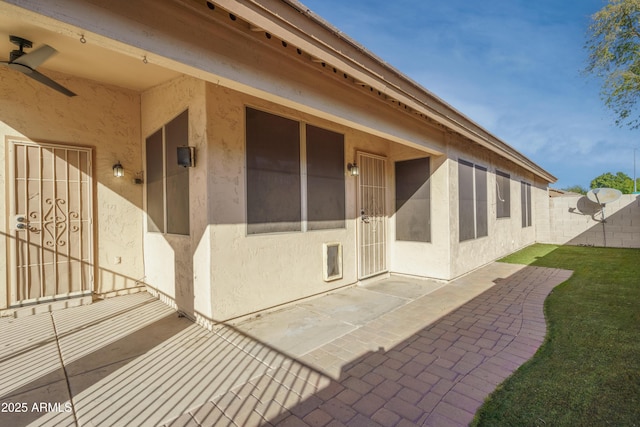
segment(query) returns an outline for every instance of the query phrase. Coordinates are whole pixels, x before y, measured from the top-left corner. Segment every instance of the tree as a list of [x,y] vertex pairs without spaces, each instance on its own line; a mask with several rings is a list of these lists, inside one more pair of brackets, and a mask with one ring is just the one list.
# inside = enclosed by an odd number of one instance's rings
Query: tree
[[605,103],[617,115],[616,124],[620,126],[625,125],[633,129],[640,127],[640,115],[637,107],[638,97],[640,93],[640,0],[610,0],[607,5],[592,16],[592,22],[588,30],[588,39],[585,46],[589,53],[588,64],[585,71],[590,74],[594,74],[603,79],[601,94]]
[[[624,194],[630,194],[634,191],[633,179],[623,172],[619,172],[615,175],[609,172],[607,172],[595,178],[591,181],[590,186],[592,189],[597,188],[612,188],[620,190]],[[640,189],[640,179],[637,179],[637,185]]]
[[581,194],[585,195],[587,193],[587,189],[580,185],[574,185],[561,189],[564,191],[570,192],[573,193]]

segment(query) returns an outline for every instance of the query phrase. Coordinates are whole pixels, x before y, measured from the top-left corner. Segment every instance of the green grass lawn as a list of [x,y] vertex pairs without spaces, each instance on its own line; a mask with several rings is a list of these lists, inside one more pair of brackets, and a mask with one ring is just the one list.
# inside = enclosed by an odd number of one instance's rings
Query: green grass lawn
[[569,280],[555,288],[545,302],[545,313],[548,327],[546,341],[533,358],[522,366],[491,395],[475,416],[474,426],[640,426],[640,250],[546,245],[534,245],[501,260],[507,262],[574,270],[573,276]]

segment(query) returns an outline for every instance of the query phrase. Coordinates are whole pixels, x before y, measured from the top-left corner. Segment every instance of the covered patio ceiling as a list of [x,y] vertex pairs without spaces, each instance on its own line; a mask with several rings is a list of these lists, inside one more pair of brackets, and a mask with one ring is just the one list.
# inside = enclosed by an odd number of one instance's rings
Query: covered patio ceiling
[[[128,56],[102,46],[99,38],[80,29],[42,17],[36,17],[30,12],[23,11],[15,7],[0,3],[0,61],[8,61],[10,52],[18,47],[9,41],[9,36],[13,35],[30,40],[33,44],[33,49],[25,49],[26,54],[46,44],[59,51],[37,69],[46,75],[49,70],[67,74],[82,78],[141,92],[178,76],[180,73],[161,67],[150,62],[144,63],[144,55],[136,56]],[[3,73],[17,72],[0,66],[0,79]]]

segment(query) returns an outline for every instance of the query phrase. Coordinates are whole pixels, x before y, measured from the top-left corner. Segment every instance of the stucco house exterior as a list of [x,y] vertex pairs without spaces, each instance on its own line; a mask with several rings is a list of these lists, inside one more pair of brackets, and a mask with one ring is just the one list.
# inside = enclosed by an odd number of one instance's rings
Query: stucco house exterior
[[[347,37],[294,0],[57,0],[0,0],[0,59],[8,61],[11,34],[33,41],[34,50],[45,43],[59,51],[38,70],[76,94],[69,97],[7,67],[0,67],[0,197],[6,207],[0,210],[0,274],[0,308],[6,315],[23,307],[34,310],[87,302],[92,298],[146,289],[206,327],[394,273],[448,281],[549,235],[548,186],[554,176]],[[114,176],[115,165],[122,165],[123,176]]]

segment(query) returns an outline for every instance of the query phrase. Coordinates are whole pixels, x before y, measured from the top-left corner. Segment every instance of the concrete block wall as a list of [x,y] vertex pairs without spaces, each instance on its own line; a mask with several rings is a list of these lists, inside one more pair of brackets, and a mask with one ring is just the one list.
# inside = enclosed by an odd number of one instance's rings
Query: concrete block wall
[[603,210],[600,206],[590,201],[584,196],[553,197],[549,199],[550,229],[549,243],[561,244],[630,248],[640,248],[640,195],[623,195],[618,201],[607,204]]

